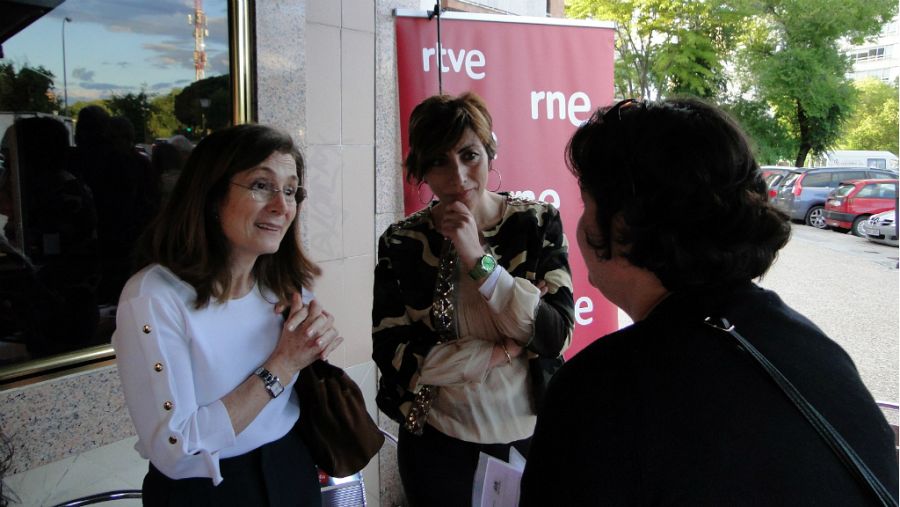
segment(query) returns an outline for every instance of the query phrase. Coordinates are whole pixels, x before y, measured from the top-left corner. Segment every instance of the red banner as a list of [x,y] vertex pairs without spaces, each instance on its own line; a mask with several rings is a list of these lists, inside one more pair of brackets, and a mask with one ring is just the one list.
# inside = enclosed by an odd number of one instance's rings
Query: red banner
[[[574,288],[576,321],[574,343],[565,356],[570,357],[599,336],[618,329],[617,311],[588,281],[587,272],[575,239],[576,225],[582,209],[578,185],[565,165],[564,150],[571,133],[599,106],[609,104],[613,98],[614,31],[611,25],[567,20],[445,13],[441,16],[441,46],[437,41],[437,19],[428,20],[424,13],[398,11],[396,21],[401,132],[405,158],[408,142],[407,121],[413,108],[424,99],[439,92],[438,71],[442,73],[442,92],[453,95],[473,90],[486,101],[493,118],[494,133],[498,142],[498,156],[493,165],[502,173],[502,190],[554,204],[560,211],[568,241]],[[409,214],[423,208],[416,187],[408,185],[404,189],[405,212]]]

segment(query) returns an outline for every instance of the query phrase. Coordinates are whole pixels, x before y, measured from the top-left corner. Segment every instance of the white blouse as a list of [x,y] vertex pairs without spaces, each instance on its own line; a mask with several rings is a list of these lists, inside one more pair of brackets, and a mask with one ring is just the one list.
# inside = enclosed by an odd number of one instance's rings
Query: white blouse
[[210,477],[217,486],[222,480],[218,460],[243,454],[285,436],[299,418],[300,408],[293,386],[296,376],[285,383],[285,393],[270,401],[247,428],[236,436],[222,398],[244,381],[269,357],[279,339],[284,319],[274,312],[275,295],[262,293],[257,286],[243,297],[218,304],[214,299],[205,309],[194,308],[195,290],[166,268],[153,264],[136,274],[126,284],[119,301],[116,330],[112,338],[127,406],[138,435],[136,450],[169,478]]
[[468,276],[459,276],[457,312],[459,339],[432,347],[423,363],[417,383],[440,386],[428,417],[428,423],[445,434],[465,441],[481,443],[506,443],[531,437],[537,417],[532,410],[527,351],[512,360],[511,364],[504,363],[492,368],[488,367],[494,344],[507,337],[525,345],[532,336],[535,313],[540,300],[540,290],[527,280],[514,277],[499,265],[480,288]]

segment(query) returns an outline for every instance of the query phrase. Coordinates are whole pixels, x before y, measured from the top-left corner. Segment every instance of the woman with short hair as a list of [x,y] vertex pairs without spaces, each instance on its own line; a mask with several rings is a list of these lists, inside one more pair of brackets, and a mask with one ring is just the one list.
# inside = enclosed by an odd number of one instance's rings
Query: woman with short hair
[[398,452],[399,470],[408,501],[414,506],[455,506],[471,504],[475,471],[481,451],[507,461],[511,447],[526,456],[545,375],[554,372],[570,340],[574,318],[572,290],[565,237],[558,211],[549,204],[516,198],[490,189],[499,180],[492,165],[496,152],[488,109],[478,96],[469,93],[458,96],[431,96],[415,108],[410,119],[409,153],[406,159],[407,179],[428,186],[438,200],[387,229],[379,240],[373,303],[373,356],[382,374],[376,402],[383,412],[401,424]]
[[815,325],[783,302],[776,294],[752,283],[766,272],[790,236],[788,218],[768,204],[766,188],[746,138],[735,122],[719,109],[694,99],[672,99],[659,102],[624,101],[600,110],[574,134],[567,149],[569,164],[581,187],[584,211],[578,225],[578,242],[588,268],[590,283],[630,316],[635,323],[594,342],[565,364],[552,380],[539,418],[522,482],[522,506],[629,505],[865,505],[873,499],[776,384],[727,331],[723,318],[785,375],[851,445],[889,491],[897,492],[898,467],[893,433],[861,379],[850,357]]

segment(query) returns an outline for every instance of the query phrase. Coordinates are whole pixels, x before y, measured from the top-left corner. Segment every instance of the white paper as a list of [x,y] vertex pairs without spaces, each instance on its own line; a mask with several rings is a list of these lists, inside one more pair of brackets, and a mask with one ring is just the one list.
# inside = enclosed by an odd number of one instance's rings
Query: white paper
[[526,464],[526,460],[514,447],[510,447],[509,464],[521,472],[523,472]]
[[480,453],[479,460],[474,479],[472,503],[473,507],[517,507],[519,502],[520,482],[526,460],[514,449],[510,448],[510,464],[485,453]]

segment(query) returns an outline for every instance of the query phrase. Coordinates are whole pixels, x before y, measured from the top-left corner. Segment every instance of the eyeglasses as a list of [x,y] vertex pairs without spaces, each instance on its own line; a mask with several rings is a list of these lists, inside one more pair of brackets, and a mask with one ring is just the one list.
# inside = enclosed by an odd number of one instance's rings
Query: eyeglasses
[[255,201],[265,203],[269,202],[280,192],[287,203],[301,203],[307,196],[305,188],[301,186],[279,188],[267,182],[255,182],[248,186],[232,181],[230,183],[236,186],[249,190],[251,198]]
[[631,108],[637,108],[641,110],[645,109],[645,103],[639,99],[629,98],[620,101],[611,107],[607,112],[603,114],[602,119],[604,123],[609,123],[615,120],[622,121],[622,111]]

